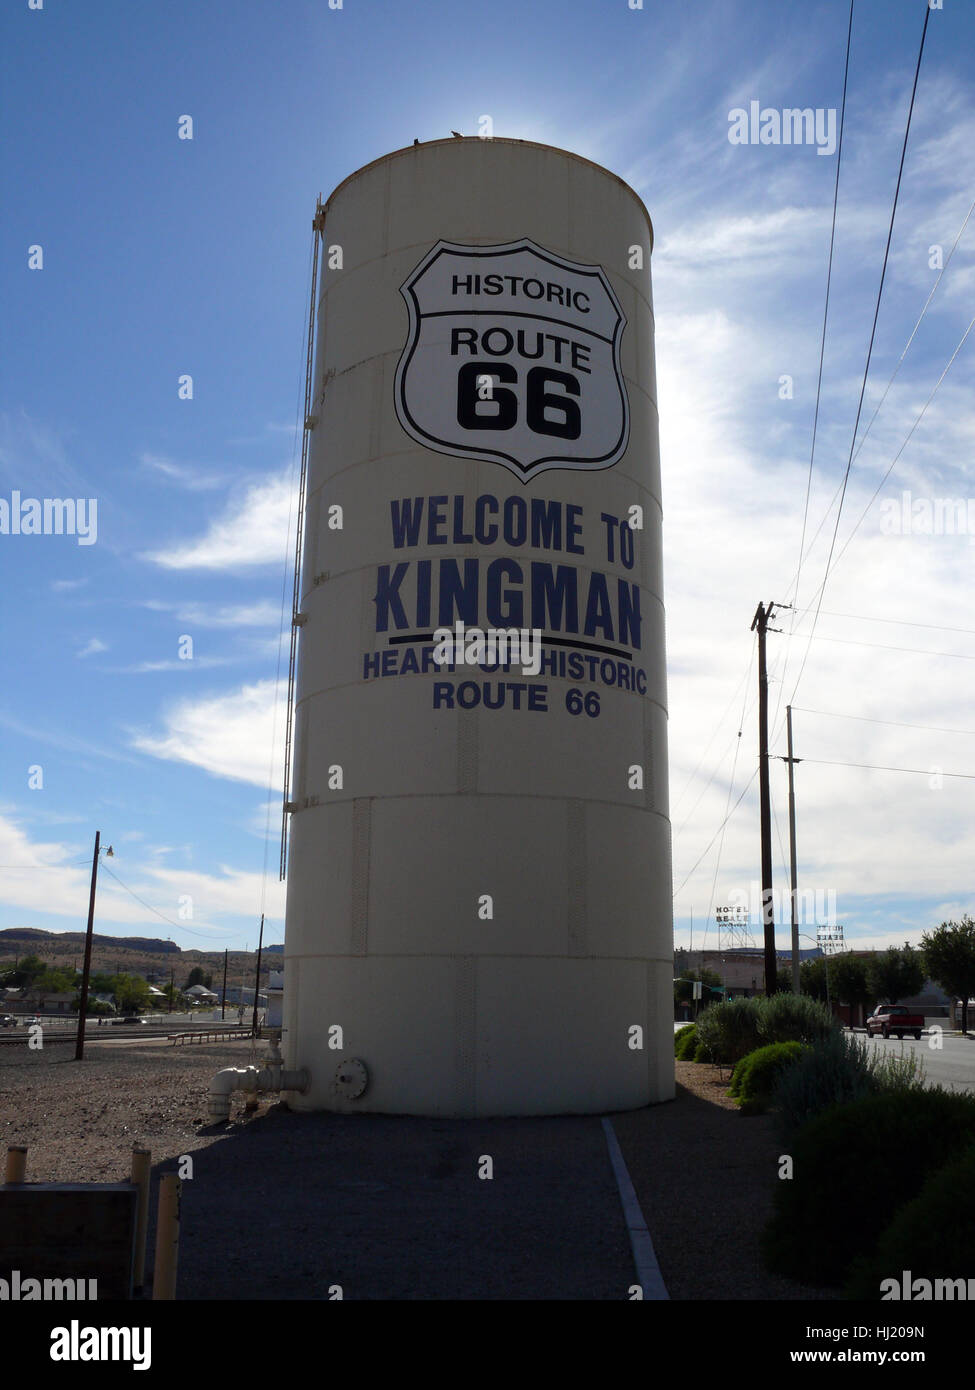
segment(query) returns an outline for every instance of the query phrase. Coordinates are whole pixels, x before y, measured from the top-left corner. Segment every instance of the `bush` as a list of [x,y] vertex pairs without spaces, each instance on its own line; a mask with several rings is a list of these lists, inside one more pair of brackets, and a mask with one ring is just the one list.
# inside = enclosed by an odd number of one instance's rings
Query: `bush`
[[795,1131],[832,1106],[851,1102],[885,1091],[904,1093],[923,1088],[923,1066],[914,1052],[906,1052],[902,1055],[871,1049],[863,1039],[834,1031],[806,1052],[793,1067],[788,1068],[776,1078],[772,1098],[782,1136],[788,1140]]
[[840,1034],[840,1024],[823,1004],[807,996],[780,993],[761,1000],[758,1021],[759,1033],[765,1043],[794,1042],[812,1044]]
[[780,1042],[815,1043],[831,1035],[839,1035],[840,1027],[825,1007],[805,996],[777,994],[772,996],[732,999],[709,1007],[698,1019],[698,1037],[708,1050],[713,1062],[733,1065],[749,1053],[765,1045]]
[[761,1000],[757,998],[740,998],[712,1005],[700,1015],[697,1026],[699,1042],[705,1050],[708,1060],[716,1063],[733,1064],[762,1044],[758,1031],[758,1012]]
[[685,1060],[690,1060],[696,1063],[708,1063],[712,1060],[710,1054],[706,1046],[702,1042],[697,1041],[693,1051],[693,1055],[686,1058]]
[[828,1110],[802,1128],[794,1137],[791,1147],[793,1178],[776,1183],[773,1214],[762,1237],[762,1250],[768,1269],[808,1284],[840,1284],[858,1253],[872,1249],[897,1210],[918,1195],[927,1176],[975,1142],[975,1097],[935,1089],[880,1093]]
[[901,1272],[908,1269],[912,1276],[930,1280],[968,1277],[972,1265],[971,1234],[975,1227],[975,1146],[930,1175],[919,1195],[898,1211],[881,1236],[874,1253],[862,1255],[855,1261],[844,1292],[849,1298],[878,1300],[881,1296],[881,1282],[892,1277],[901,1288]]
[[802,1042],[790,1041],[771,1044],[752,1052],[738,1062],[732,1075],[730,1094],[738,1098],[742,1113],[753,1114],[763,1113],[770,1104],[775,1080],[782,1071],[795,1064],[806,1049]]
[[690,1060],[697,1044],[697,1029],[695,1024],[691,1023],[675,1032],[675,1058],[679,1060]]

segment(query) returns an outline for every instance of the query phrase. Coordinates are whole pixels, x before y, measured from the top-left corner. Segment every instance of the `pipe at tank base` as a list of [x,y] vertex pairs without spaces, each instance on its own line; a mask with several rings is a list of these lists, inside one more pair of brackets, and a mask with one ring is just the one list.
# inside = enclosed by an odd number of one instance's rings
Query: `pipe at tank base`
[[303,1094],[309,1087],[309,1072],[304,1068],[290,1071],[284,1069],[278,1043],[271,1041],[268,1054],[263,1067],[227,1068],[217,1073],[211,1080],[208,1098],[208,1118],[210,1123],[217,1123],[229,1119],[231,1095],[236,1091],[244,1091],[254,1098],[261,1092],[296,1091]]

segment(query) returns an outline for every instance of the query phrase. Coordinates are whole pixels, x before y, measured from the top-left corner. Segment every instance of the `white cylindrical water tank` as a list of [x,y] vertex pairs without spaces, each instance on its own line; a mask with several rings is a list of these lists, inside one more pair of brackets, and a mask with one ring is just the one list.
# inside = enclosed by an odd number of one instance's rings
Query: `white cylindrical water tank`
[[[650,265],[652,226],[641,199],[617,177],[579,156],[527,141],[471,138],[410,146],[369,164],[345,180],[326,202],[302,578],[283,1018],[286,1068],[309,1070],[308,1092],[288,1097],[293,1108],[462,1116],[614,1111],[672,1098],[672,931],[660,485]],[[476,643],[493,629],[526,634],[514,661]],[[476,631],[451,651],[437,629]]]

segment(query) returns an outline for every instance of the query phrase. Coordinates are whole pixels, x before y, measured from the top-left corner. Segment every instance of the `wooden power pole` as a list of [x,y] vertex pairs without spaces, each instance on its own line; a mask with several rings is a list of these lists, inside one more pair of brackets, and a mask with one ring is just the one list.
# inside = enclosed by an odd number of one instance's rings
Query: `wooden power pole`
[[762,910],[764,941],[765,992],[768,997],[776,992],[777,976],[777,961],[775,944],[772,875],[771,819],[768,744],[768,684],[766,654],[766,635],[775,605],[771,601],[765,608],[760,601],[750,628],[758,633],[760,798],[761,838]]
[[93,925],[100,840],[100,831],[96,831],[92,867],[89,907],[83,969],[79,1005],[75,1060],[84,1060],[84,1044],[92,949]]
[[799,761],[793,757],[792,708],[789,704],[786,709],[787,717],[787,755],[789,790],[790,858],[792,972],[793,993],[798,996],[800,989],[799,935],[798,926],[797,882],[796,824],[795,817],[794,765]]

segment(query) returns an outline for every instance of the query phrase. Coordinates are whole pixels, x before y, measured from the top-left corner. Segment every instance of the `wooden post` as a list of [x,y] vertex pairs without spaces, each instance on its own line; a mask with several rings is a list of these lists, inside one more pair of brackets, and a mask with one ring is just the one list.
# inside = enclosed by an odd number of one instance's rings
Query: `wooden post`
[[5,1173],[5,1183],[9,1184],[26,1182],[26,1176],[27,1146],[8,1146]]
[[136,1216],[135,1249],[133,1273],[133,1283],[136,1291],[141,1290],[144,1284],[145,1260],[151,1161],[151,1154],[149,1150],[139,1145],[133,1145],[130,1180],[138,1189]]
[[181,1181],[177,1174],[167,1173],[161,1176],[158,1205],[153,1290],[153,1300],[173,1300],[175,1296],[180,1220]]

